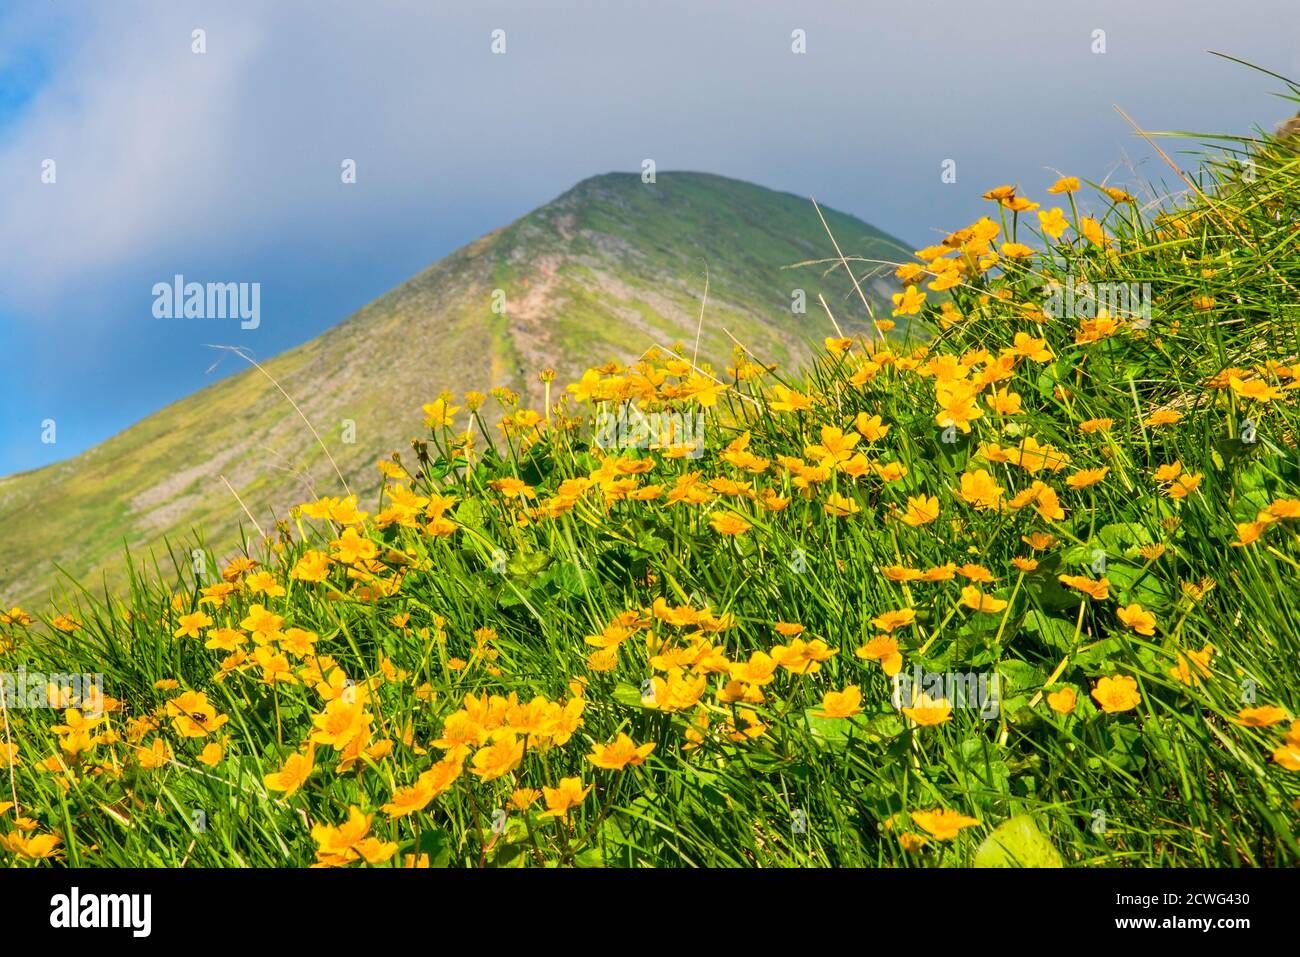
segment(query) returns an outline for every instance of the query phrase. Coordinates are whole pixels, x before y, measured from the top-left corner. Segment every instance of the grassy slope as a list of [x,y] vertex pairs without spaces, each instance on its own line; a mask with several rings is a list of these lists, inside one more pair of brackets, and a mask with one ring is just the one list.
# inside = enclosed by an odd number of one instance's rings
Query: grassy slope
[[[1082,866],[1297,865],[1300,795],[1300,615],[1293,600],[1300,562],[1300,417],[1294,397],[1300,379],[1297,151],[1264,143],[1250,182],[1225,167],[1204,172],[1208,199],[1188,194],[1149,218],[1089,187],[1058,202],[1075,225],[1033,258],[970,275],[952,298],[959,319],[922,350],[870,357],[862,346],[787,374],[813,401],[802,413],[777,405],[774,381],[761,379],[709,421],[708,454],[697,461],[632,450],[624,463],[633,482],[673,487],[687,470],[718,481],[694,504],[638,501],[577,433],[554,430],[466,468],[443,462],[408,483],[422,495],[454,494],[451,526],[426,528],[422,511],[381,529],[359,524],[380,560],[370,567],[331,543],[340,527],[306,519],[262,558],[284,596],[269,596],[248,576],[220,608],[200,603],[201,580],[153,582],[106,606],[83,603],[75,635],[0,624],[8,667],[98,671],[121,708],[81,739],[71,712],[15,711],[15,792],[37,838],[0,828],[13,860],[47,853],[82,864],[296,865],[404,860],[463,865],[965,865],[985,858]],[[897,713],[882,662],[856,655],[888,629],[905,669],[1000,675],[1000,710]],[[1042,314],[1044,279],[1153,283],[1152,323],[1090,329],[1085,317]],[[260,662],[172,636],[183,616],[203,607],[250,650],[254,602],[321,636],[317,651],[300,659],[288,634],[265,635]],[[858,428],[857,412],[882,416],[888,434],[864,426],[856,447],[870,463],[900,462],[902,476],[841,468],[812,478],[805,465]],[[508,810],[500,836],[488,824],[516,788],[555,789],[565,777],[593,787],[563,820],[543,815],[555,791]],[[780,620],[803,625],[802,639],[825,642],[818,670],[770,666]],[[970,431],[944,441],[943,380],[982,379]],[[185,738],[185,716],[164,710],[185,688],[203,692],[228,725]],[[606,771],[587,758],[622,733],[655,750],[639,765]],[[492,776],[487,731],[528,736],[515,764]],[[314,738],[313,771],[291,795],[273,775]],[[371,844],[336,847],[349,807],[366,816]],[[266,651],[291,655],[299,683],[267,684]],[[297,570],[307,548],[337,556],[323,583]],[[1038,241],[1031,224],[990,206],[1008,238]],[[743,417],[758,464],[723,452]],[[1059,470],[1025,453],[1029,436],[1070,457]],[[320,737],[343,716],[348,748],[372,747],[368,762]],[[1019,411],[995,412],[986,401],[997,387],[1022,397]],[[909,580],[887,568],[943,569],[951,576]],[[730,482],[791,498],[777,510]],[[843,717],[821,716],[848,690],[860,692]],[[985,376],[1007,348],[1018,357],[994,383]],[[1084,212],[1100,219],[1106,238],[1080,236]],[[557,711],[582,697],[581,724],[565,725]],[[611,661],[592,657],[599,635],[618,643]],[[498,697],[496,706],[468,712],[467,694]],[[532,484],[538,497],[521,500],[502,478]],[[220,744],[209,771],[195,766],[203,746]],[[720,534],[718,517],[730,513],[747,522]],[[979,501],[980,473],[1001,498]],[[193,809],[206,812],[207,830],[192,832]],[[1017,821],[1000,852],[988,841]],[[1108,682],[1132,685],[1120,696],[1100,694]],[[945,831],[938,810],[964,827]]]
[[[839,312],[854,313],[847,283],[818,269],[784,270],[790,264],[832,254],[808,201],[716,175],[665,172],[652,187],[635,175],[613,174],[587,179],[555,201],[445,258],[319,337],[264,364],[317,427],[353,491],[375,490],[375,458],[407,445],[414,432],[411,411],[440,391],[509,386],[537,400],[536,370],[549,365],[568,377],[594,361],[634,358],[653,343],[693,342],[705,263],[710,269],[709,321],[700,354],[723,363],[732,348],[722,326],[759,354],[779,361],[804,353],[803,340],[826,329],[814,294],[820,290]],[[251,369],[182,399],[73,460],[0,480],[0,603],[43,603],[59,580],[56,563],[93,589],[104,575],[121,584],[124,542],[141,557],[153,554],[170,570],[164,539],[187,541],[198,528],[219,554],[230,550],[247,519],[218,476],[225,475],[264,530],[309,492],[339,492],[338,480],[310,433],[269,381]],[[847,255],[898,259],[900,244],[852,217],[827,210],[830,223]],[[803,318],[789,314],[790,290],[797,285],[807,289],[811,312]],[[491,292],[499,287],[508,295],[505,317],[490,312]],[[356,443],[340,441],[345,418],[356,422]]]

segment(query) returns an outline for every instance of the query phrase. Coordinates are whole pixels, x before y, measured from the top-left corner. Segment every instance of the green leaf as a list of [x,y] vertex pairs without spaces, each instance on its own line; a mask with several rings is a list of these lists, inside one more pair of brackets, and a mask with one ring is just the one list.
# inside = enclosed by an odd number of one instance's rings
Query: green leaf
[[1149,571],[1144,573],[1141,568],[1130,565],[1112,564],[1107,570],[1106,576],[1110,581],[1117,600],[1124,604],[1137,603],[1148,609],[1166,607],[1172,600],[1171,591],[1168,584]]
[[571,562],[564,562],[554,566],[539,580],[539,584],[547,584],[564,594],[574,597],[581,597],[588,591],[599,591],[599,579],[595,575]]
[[507,570],[510,575],[518,578],[531,579],[537,576],[551,564],[551,557],[544,552],[538,551],[518,551],[510,558],[507,565]]
[[456,522],[464,526],[478,530],[483,528],[483,506],[477,499],[467,498],[460,502],[453,513],[453,517]]
[[1050,841],[1038,828],[1033,818],[1028,815],[1018,815],[1000,824],[987,837],[975,854],[973,866],[977,868],[1058,868],[1063,866],[1062,858]]
[[1032,635],[1044,646],[1061,655],[1069,653],[1073,648],[1075,641],[1075,623],[1064,619],[1047,615],[1034,608],[1025,614],[1022,625],[1025,631]]
[[838,749],[842,749],[847,744],[849,731],[849,719],[843,718],[828,718],[819,716],[813,709],[807,709],[805,713],[809,728],[813,738],[820,745]]
[[601,848],[597,846],[592,846],[576,854],[574,858],[574,865],[579,868],[603,868],[605,865],[604,857]]
[[642,708],[646,710],[655,710],[648,707],[643,701],[641,688],[626,682],[618,682],[611,695],[617,703],[630,707]]
[[1152,534],[1145,526],[1134,522],[1128,523],[1114,523],[1105,525],[1096,533],[1098,538],[1109,554],[1121,553],[1130,548],[1150,544],[1154,541]]
[[425,831],[421,834],[419,846],[420,853],[428,855],[430,867],[437,868],[449,867],[451,854],[451,838],[447,831],[441,827]]

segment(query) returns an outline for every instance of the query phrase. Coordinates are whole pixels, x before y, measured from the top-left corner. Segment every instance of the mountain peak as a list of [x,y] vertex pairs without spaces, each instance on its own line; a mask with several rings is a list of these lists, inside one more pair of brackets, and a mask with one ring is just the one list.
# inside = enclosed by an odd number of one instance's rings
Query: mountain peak
[[[637,173],[612,172],[589,177],[540,208],[450,254],[318,337],[262,364],[314,424],[352,491],[370,492],[377,483],[376,459],[408,447],[419,426],[419,407],[444,389],[456,393],[507,385],[535,408],[542,400],[538,371],[553,367],[565,384],[594,363],[635,360],[651,347],[695,340],[707,270],[708,290],[698,355],[722,369],[738,340],[763,360],[786,364],[833,330],[816,302],[822,294],[844,327],[866,319],[843,271],[828,269],[833,250],[808,200],[704,171],[663,171],[649,184]],[[218,552],[234,545],[246,506],[264,531],[298,501],[342,490],[331,466],[307,427],[263,374],[250,370],[209,385],[78,457],[0,482],[0,518],[8,546],[0,557],[0,598],[10,602],[40,599],[56,581],[55,563],[92,585],[101,574],[120,579],[122,546],[166,556],[166,544],[202,527]],[[823,209],[846,256],[899,260],[909,247],[851,216]],[[889,288],[876,278],[865,285],[876,306],[886,305]],[[56,515],[38,506],[53,499],[61,503]]]

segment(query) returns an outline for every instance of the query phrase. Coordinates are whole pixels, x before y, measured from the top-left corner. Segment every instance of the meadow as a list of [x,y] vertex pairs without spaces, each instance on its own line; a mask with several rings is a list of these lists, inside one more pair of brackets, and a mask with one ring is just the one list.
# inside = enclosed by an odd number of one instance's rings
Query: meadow
[[[61,607],[0,614],[4,717],[0,757],[0,859],[17,866],[916,867],[987,866],[1296,866],[1300,798],[1300,618],[1294,597],[1300,560],[1296,390],[1300,388],[1297,150],[1294,140],[1263,136],[1205,144],[1199,162],[1154,198],[1070,177],[987,191],[988,214],[890,269],[898,293],[869,336],[842,336],[839,322],[868,299],[818,303],[825,343],[806,368],[779,369],[738,340],[728,368],[697,363],[694,342],[658,343],[631,365],[612,361],[567,384],[539,368],[546,401],[534,410],[509,391],[432,396],[422,410],[425,438],[378,463],[370,488],[339,487],[265,529],[250,521],[243,555],[216,555],[178,542],[171,568],[138,566],[120,594],[70,589]],[[636,423],[654,413],[659,423],[703,422],[685,435]],[[818,267],[867,271],[876,264],[831,259]],[[41,674],[36,694],[14,677]]]

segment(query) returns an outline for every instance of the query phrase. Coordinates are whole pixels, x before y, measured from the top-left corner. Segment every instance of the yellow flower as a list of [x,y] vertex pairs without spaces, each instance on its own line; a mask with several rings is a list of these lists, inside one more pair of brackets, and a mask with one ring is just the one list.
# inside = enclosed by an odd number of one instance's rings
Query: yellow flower
[[1261,379],[1256,378],[1244,380],[1234,375],[1229,377],[1229,385],[1232,391],[1244,399],[1263,403],[1286,398],[1286,393]]
[[356,738],[368,732],[371,718],[364,710],[362,703],[355,694],[345,694],[328,702],[324,712],[312,716],[311,720],[315,728],[310,735],[310,739],[313,743],[329,745],[341,751]]
[[283,597],[286,593],[285,588],[280,585],[272,573],[264,571],[245,576],[244,583],[253,593],[264,593],[269,597]]
[[824,512],[834,517],[845,517],[859,512],[860,508],[854,500],[837,493],[831,493],[824,504]]
[[12,853],[27,859],[43,859],[52,856],[61,840],[60,836],[52,833],[35,835],[28,837],[16,831],[9,834],[0,835],[0,846]]
[[915,621],[916,615],[914,609],[907,608],[887,611],[871,619],[871,623],[885,632],[893,632],[899,628],[908,626]]
[[807,642],[795,637],[788,646],[778,646],[772,649],[771,656],[779,665],[796,674],[813,674],[820,670],[821,662],[827,661],[838,652],[829,648],[824,641],[817,639]]
[[169,763],[174,757],[172,750],[163,738],[157,736],[148,748],[141,748],[136,755],[137,761],[142,769],[150,770],[159,768]]
[[254,662],[262,669],[264,682],[271,684],[278,682],[293,684],[298,683],[287,657],[283,654],[276,652],[268,646],[256,648],[253,654]]
[[1105,478],[1109,471],[1109,467],[1099,467],[1101,468],[1082,469],[1067,477],[1066,482],[1069,487],[1077,490],[1089,487],[1099,483]]
[[944,428],[954,427],[965,433],[970,432],[972,420],[983,417],[984,413],[978,406],[977,399],[980,387],[977,383],[961,381],[941,382],[936,388],[936,400],[940,406],[940,410],[935,417],[935,423]]
[[683,710],[694,706],[708,687],[708,675],[703,673],[693,678],[683,674],[681,668],[674,668],[669,674],[667,680],[658,677],[652,678],[653,695],[642,699],[642,704],[647,707],[668,712]]
[[518,766],[522,759],[524,750],[524,743],[513,734],[508,734],[492,744],[477,751],[472,760],[472,772],[484,782],[494,780],[503,776]]
[[900,708],[903,714],[920,726],[935,726],[946,722],[951,719],[952,708],[948,701],[942,698],[932,699],[923,691],[910,707]]
[[1107,237],[1101,224],[1094,218],[1085,216],[1080,218],[1079,230],[1089,242],[1103,247],[1112,241]]
[[1063,211],[1057,206],[1046,212],[1038,212],[1039,225],[1043,233],[1058,241],[1069,226],[1069,222],[1064,215]]
[[1207,677],[1211,674],[1209,666],[1215,650],[1212,645],[1206,645],[1199,651],[1189,651],[1178,655],[1177,664],[1166,671],[1170,676],[1189,686],[1200,683],[1201,677]]
[[1185,473],[1173,481],[1167,492],[1170,497],[1176,499],[1181,499],[1185,498],[1198,487],[1203,476],[1199,473]]
[[1061,714],[1069,714],[1075,709],[1077,702],[1077,694],[1073,688],[1067,686],[1047,695],[1047,701],[1050,708],[1054,711]]
[[414,785],[394,790],[392,797],[389,803],[382,805],[382,809],[392,818],[399,818],[422,811],[433,799],[434,793],[431,785],[418,779]]
[[182,615],[178,620],[178,626],[173,633],[173,637],[182,637],[199,638],[200,629],[206,628],[214,624],[214,620],[204,612],[195,612],[190,614]]
[[34,620],[31,615],[26,612],[20,607],[15,606],[6,613],[0,613],[0,624],[13,624],[22,627],[26,627],[32,624]]
[[426,415],[425,422],[426,427],[434,428],[452,427],[454,414],[459,411],[459,407],[449,405],[446,398],[440,396],[432,403],[422,405],[422,409]]
[[1066,194],[1075,192],[1081,188],[1081,182],[1079,178],[1071,176],[1062,176],[1046,191],[1052,194]]
[[434,799],[446,791],[461,776],[462,764],[458,756],[450,755],[421,774],[414,785],[395,790],[390,803],[383,805],[383,809],[390,817],[397,818],[421,811]]
[[903,850],[910,853],[915,853],[919,851],[928,843],[928,839],[924,836],[910,833],[903,833],[898,836],[899,843]]
[[309,582],[323,582],[328,575],[330,560],[329,556],[322,552],[314,550],[307,550],[299,559],[290,573],[292,578]]
[[591,670],[597,672],[607,672],[612,671],[617,667],[618,657],[616,648],[609,648],[592,652],[587,658],[587,667]]
[[886,675],[891,677],[899,672],[902,666],[902,658],[897,641],[890,634],[882,634],[875,637],[855,651],[856,656],[865,660],[880,662],[883,670]]
[[[223,580],[227,582],[233,582],[245,573],[258,565],[256,560],[241,556],[233,559],[227,564],[222,573]],[[304,506],[303,509],[305,513],[310,506]]]
[[912,820],[937,840],[950,840],[956,837],[960,830],[980,824],[978,820],[948,809],[934,809],[929,811],[911,812]]
[[254,641],[260,645],[279,639],[284,621],[283,617],[270,612],[261,605],[256,603],[250,606],[247,616],[240,622],[240,627],[248,631],[252,634]]
[[903,293],[892,295],[894,307],[892,316],[909,315],[915,315],[919,313],[926,300],[926,293],[918,292],[915,285],[907,287]]
[[1109,595],[1109,580],[1104,577],[1098,580],[1092,580],[1085,576],[1073,575],[1058,575],[1058,580],[1067,586],[1084,593],[1097,600],[1105,600]]
[[1260,538],[1267,529],[1270,523],[1256,521],[1252,522],[1237,523],[1235,527],[1237,538],[1229,544],[1234,547],[1243,547],[1251,545]]
[[1146,636],[1151,636],[1155,634],[1156,619],[1154,615],[1143,609],[1141,605],[1136,603],[1117,609],[1117,615],[1123,624],[1137,633]]
[[1008,602],[986,594],[973,584],[962,588],[961,599],[963,605],[977,612],[992,614],[1002,611],[1007,607]]
[[508,802],[512,808],[521,812],[526,810],[539,798],[543,796],[540,790],[532,788],[520,788],[514,790]]
[[712,408],[716,405],[721,393],[730,387],[712,378],[696,374],[693,374],[688,381],[682,384],[682,397],[695,400],[702,408]]
[[382,842],[367,836],[370,828],[372,816],[361,813],[360,807],[352,806],[346,822],[336,827],[319,824],[312,828],[311,835],[318,845],[317,866],[340,866],[361,859],[373,864],[384,863],[396,853],[397,844],[389,842]]
[[1276,706],[1267,705],[1259,707],[1243,708],[1237,714],[1237,723],[1246,727],[1268,727],[1286,720],[1288,716],[1285,710]]
[[757,686],[762,686],[771,682],[778,663],[774,658],[762,651],[754,651],[747,662],[730,665],[730,673],[733,678],[746,684]]
[[547,806],[547,810],[540,813],[539,817],[560,817],[567,820],[568,812],[581,803],[591,789],[590,785],[583,789],[580,777],[561,778],[560,786],[556,788],[543,787],[543,793]]
[[1274,750],[1272,757],[1274,761],[1284,768],[1291,771],[1300,771],[1300,745],[1295,744],[1288,742]]
[[1300,518],[1300,500],[1292,499],[1277,499],[1265,509],[1274,519],[1285,519]]
[[379,546],[367,538],[362,538],[355,528],[346,528],[340,537],[331,542],[329,546],[334,549],[333,559],[347,565],[354,565],[360,562],[367,562],[379,555]]
[[991,474],[985,469],[967,472],[960,477],[960,495],[962,499],[979,510],[989,510],[998,508],[1003,491]]
[[225,725],[229,720],[228,716],[218,714],[216,708],[209,703],[205,693],[189,690],[166,704],[166,712],[172,719],[175,730],[184,737],[190,738],[203,737]]
[[858,434],[846,434],[838,428],[827,426],[821,426],[821,444],[806,446],[805,453],[808,458],[821,464],[834,464],[849,460],[853,449],[862,437]]
[[861,704],[862,696],[858,685],[849,685],[841,691],[827,691],[823,696],[820,716],[826,718],[846,718],[861,713]]
[[263,783],[270,790],[283,792],[286,798],[295,793],[306,781],[314,769],[314,750],[309,748],[305,754],[295,753],[289,756],[281,770],[264,776]]
[[1137,689],[1136,679],[1128,676],[1119,675],[1100,678],[1091,694],[1106,713],[1118,713],[1131,710],[1141,702],[1141,696]]
[[597,767],[608,770],[620,770],[629,765],[640,766],[656,746],[653,741],[638,747],[626,733],[619,733],[615,741],[608,744],[594,744],[592,752],[588,756],[588,760]]
[[907,502],[907,508],[899,517],[901,521],[910,526],[915,527],[930,523],[937,519],[940,509],[938,498],[934,496],[927,497],[923,495],[908,497]]
[[710,524],[714,531],[722,535],[731,536],[738,536],[750,530],[752,526],[748,521],[731,512],[718,512],[710,517]]
[[869,415],[865,412],[859,412],[855,419],[854,427],[869,443],[873,443],[884,437],[892,426],[883,424],[880,415]]
[[808,411],[813,408],[813,403],[807,396],[781,385],[773,386],[773,392],[778,400],[770,403],[770,407],[773,411],[784,412],[793,412]]

